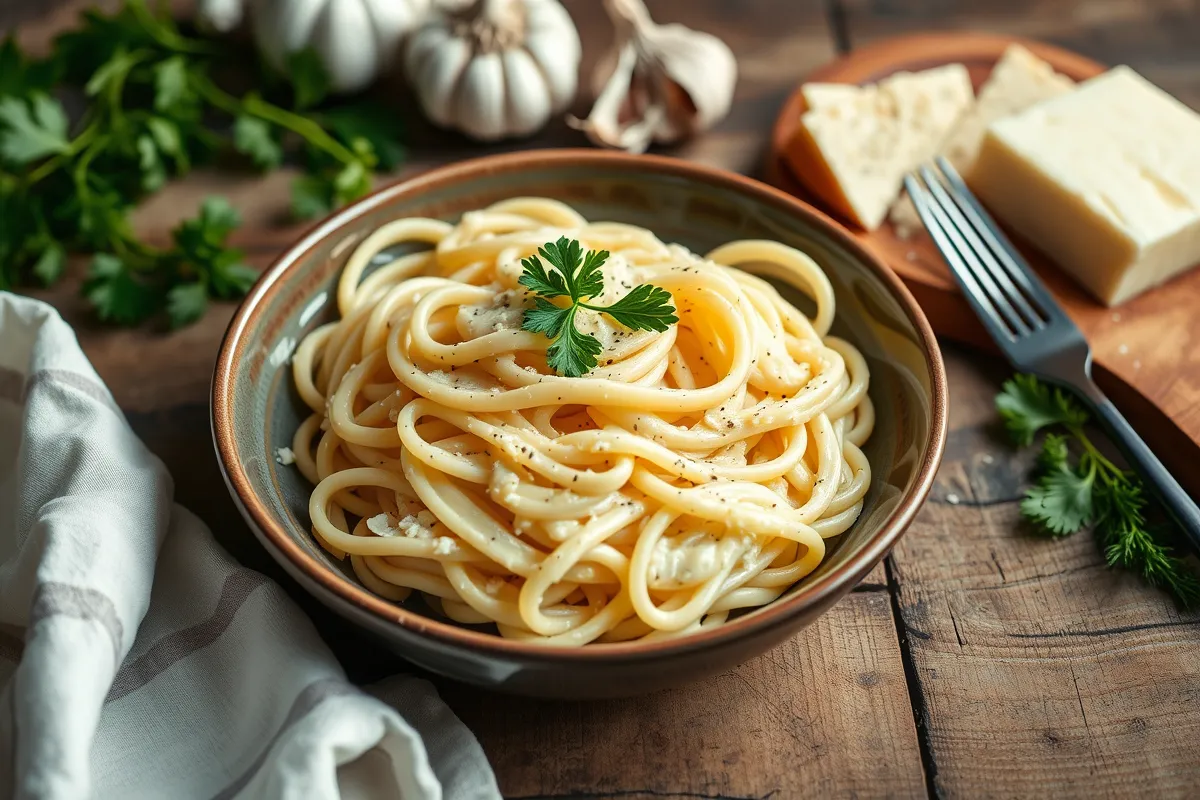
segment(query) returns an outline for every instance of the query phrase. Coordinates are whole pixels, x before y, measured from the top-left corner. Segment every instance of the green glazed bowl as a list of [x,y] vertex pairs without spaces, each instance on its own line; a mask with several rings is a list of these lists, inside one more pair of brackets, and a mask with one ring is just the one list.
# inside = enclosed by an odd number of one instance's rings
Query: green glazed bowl
[[[518,693],[577,698],[634,694],[715,674],[758,655],[801,629],[843,596],[877,564],[911,522],[930,488],[945,445],[947,396],[943,362],[929,324],[899,279],[830,219],[788,195],[741,176],[674,159],[586,150],[551,150],[488,157],[442,168],[375,193],[317,226],[264,273],[232,321],[219,356],[213,385],[212,424],[218,457],[234,500],[266,549],[309,592],[406,659],[452,678]],[[672,639],[559,649],[547,648],[444,622],[379,598],[361,587],[346,565],[327,554],[312,538],[306,504],[312,488],[295,468],[276,464],[275,449],[289,445],[294,431],[308,413],[293,388],[288,360],[298,340],[334,316],[335,283],[354,245],[388,221],[409,215],[455,220],[463,213],[513,196],[544,196],[569,203],[589,219],[634,223],[700,253],[734,239],[769,238],[808,252],[828,274],[838,298],[835,333],[854,343],[869,361],[877,425],[865,448],[874,477],[859,521],[831,543],[824,564],[774,603],[715,628]],[[802,310],[813,307],[800,291],[776,275],[765,275]]]

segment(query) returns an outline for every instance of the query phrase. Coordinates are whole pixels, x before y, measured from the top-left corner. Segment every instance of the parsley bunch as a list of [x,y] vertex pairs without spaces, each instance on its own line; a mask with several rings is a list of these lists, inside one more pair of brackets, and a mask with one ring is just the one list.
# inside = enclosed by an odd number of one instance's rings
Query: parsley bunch
[[[230,150],[260,170],[277,169],[285,159],[285,147],[297,143],[307,172],[293,187],[293,206],[298,217],[314,216],[369,192],[374,168],[390,168],[401,157],[380,114],[362,105],[317,112],[311,109],[327,95],[328,80],[315,54],[298,54],[289,73],[293,85],[291,109],[266,100],[259,91],[236,95],[218,85],[218,69],[241,60],[221,43],[184,35],[163,9],[152,10],[145,0],[131,0],[110,16],[91,9],[83,15],[81,27],[57,38],[48,58],[30,60],[10,38],[0,46],[0,290],[35,280],[49,286],[63,274],[69,252],[95,253],[83,290],[101,319],[133,326],[164,309],[173,327],[187,324],[201,315],[209,298],[234,298],[245,293],[256,277],[239,251],[227,246],[228,235],[239,223],[237,214],[222,199],[207,200],[199,215],[176,230],[168,247],[151,246],[134,236],[128,215],[139,201],[197,164]],[[82,113],[73,124],[61,99],[81,101]]]
[[[579,332],[574,321],[579,308],[605,313],[630,330],[651,330],[661,332],[678,321],[669,292],[649,284],[638,285],[618,301],[608,306],[595,306],[584,301],[603,293],[604,286],[601,268],[610,256],[608,251],[590,251],[584,256],[579,242],[562,237],[555,242],[548,242],[534,255],[522,260],[523,272],[518,282],[536,294],[534,308],[525,311],[522,328],[527,331],[544,334],[553,341],[547,352],[547,363],[558,375],[578,378],[595,367],[602,346],[595,337]],[[549,300],[562,297],[569,298],[568,306],[559,306]],[[549,271],[542,265],[539,255],[554,268]]]
[[[1147,503],[1143,487],[1137,476],[1116,466],[1097,449],[1084,432],[1089,416],[1070,395],[1058,388],[1052,389],[1030,375],[1017,375],[1005,384],[995,402],[1009,434],[1018,445],[1029,446],[1041,429],[1058,429],[1045,435],[1038,459],[1037,479],[1020,504],[1022,513],[1040,531],[1055,538],[1068,535],[1092,525],[1109,565],[1122,567],[1140,574],[1149,584],[1167,589],[1184,608],[1200,605],[1200,580],[1181,558],[1175,557],[1148,525],[1144,514]],[[1074,458],[1072,444],[1079,454]]]

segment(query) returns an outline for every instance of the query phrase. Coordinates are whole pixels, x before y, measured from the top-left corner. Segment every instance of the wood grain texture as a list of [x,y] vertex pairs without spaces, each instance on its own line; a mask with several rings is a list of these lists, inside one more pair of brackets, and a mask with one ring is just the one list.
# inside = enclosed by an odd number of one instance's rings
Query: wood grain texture
[[1200,617],[1178,613],[1168,599],[1128,575],[1109,571],[1089,533],[1052,541],[1032,536],[1020,522],[1018,502],[1030,464],[1029,455],[1015,457],[1000,438],[991,399],[1004,370],[978,368],[964,351],[948,350],[948,368],[952,370],[950,444],[931,499],[891,557],[906,650],[918,682],[935,795],[950,797],[1071,797],[1186,796],[1200,781],[1200,761],[1193,746],[1200,727]]
[[851,45],[856,47],[872,40],[904,33],[932,30],[961,30],[1005,34],[1048,41],[1106,64],[1126,63],[1194,108],[1200,105],[1200,0],[838,0]]
[[854,592],[797,637],[777,649],[730,672],[695,685],[640,698],[592,703],[547,703],[488,696],[473,692],[446,693],[456,711],[477,733],[500,777],[503,793],[510,798],[661,798],[926,797],[924,778],[904,675],[889,666],[901,661],[887,591]]
[[[1104,570],[1086,536],[1050,544],[1021,534],[1014,509],[1026,466],[993,437],[991,398],[1005,372],[995,361],[951,350],[949,363],[955,431],[934,498],[894,555],[890,579],[881,568],[803,634],[772,653],[707,682],[638,699],[602,704],[540,703],[488,694],[437,679],[442,695],[478,735],[511,797],[733,798],[854,797],[1088,795],[1109,785],[1111,794],[1175,795],[1197,782],[1197,626],[1174,613],[1156,593]],[[406,668],[303,593],[268,557],[243,525],[219,475],[208,432],[208,388],[216,350],[233,306],[217,304],[197,326],[169,335],[156,330],[116,331],[95,324],[78,298],[78,264],[71,278],[43,296],[60,308],[137,431],[173,472],[178,501],[199,513],[236,558],[281,582],[313,620],[355,681],[371,681]],[[1200,85],[1188,68],[1197,33],[1166,24],[1171,14],[1185,21],[1189,2],[981,1],[843,0],[848,35],[854,43],[916,27],[979,26],[1049,39],[1108,62],[1127,60],[1175,92]],[[757,172],[778,106],[802,77],[834,54],[833,42],[817,0],[757,0],[752,5],[706,0],[650,1],[660,21],[680,20],[723,36],[739,56],[741,75],[735,110],[713,133],[669,152],[738,170]],[[257,179],[200,172],[164,190],[138,212],[137,230],[159,240],[208,193],[227,193],[248,220],[237,241],[263,266],[304,228],[284,223],[288,175]],[[558,122],[530,142],[492,147],[476,145],[421,123],[401,87],[392,87],[411,139],[412,160],[395,178],[439,164],[519,146],[581,144],[579,135]],[[21,21],[21,42],[43,47],[87,0],[0,3],[0,29]],[[596,0],[566,0],[580,25],[588,64],[603,50],[607,33]],[[954,18],[946,24],[932,19],[934,8]],[[1073,27],[1072,12],[1087,18]]]

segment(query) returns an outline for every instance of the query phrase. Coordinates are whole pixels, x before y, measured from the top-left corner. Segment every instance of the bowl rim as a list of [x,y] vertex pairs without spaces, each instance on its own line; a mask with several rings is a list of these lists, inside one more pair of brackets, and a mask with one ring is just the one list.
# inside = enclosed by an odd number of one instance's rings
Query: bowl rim
[[[502,657],[541,662],[570,663],[627,662],[701,650],[717,643],[731,643],[788,623],[810,608],[828,606],[855,585],[886,555],[913,520],[932,487],[946,445],[948,393],[944,362],[931,326],[916,301],[897,275],[832,218],[801,200],[751,178],[733,172],[672,157],[585,149],[562,148],[530,150],[479,157],[441,166],[381,188],[314,225],[264,271],[234,315],[221,344],[212,383],[211,426],[220,469],[240,511],[271,554],[289,573],[297,569],[317,587],[332,593],[339,609],[345,602],[381,622],[448,645]],[[639,640],[573,648],[555,648],[468,629],[411,611],[373,594],[308,555],[253,490],[244,465],[238,461],[233,425],[234,367],[245,355],[249,332],[264,314],[265,300],[280,291],[280,279],[320,243],[366,213],[394,200],[483,175],[500,175],[546,165],[596,168],[631,167],[701,182],[751,197],[801,218],[824,233],[865,265],[898,301],[916,332],[928,367],[931,389],[931,432],[912,486],[866,546],[813,584],[728,623],[683,636],[645,642]]]

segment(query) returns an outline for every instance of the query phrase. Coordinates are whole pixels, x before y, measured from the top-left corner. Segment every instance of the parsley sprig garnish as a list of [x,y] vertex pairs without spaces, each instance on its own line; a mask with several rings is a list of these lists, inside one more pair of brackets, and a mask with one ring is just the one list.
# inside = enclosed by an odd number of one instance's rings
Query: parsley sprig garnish
[[[254,92],[231,88],[246,78],[245,61],[232,43],[188,35],[175,24],[163,4],[128,0],[113,14],[85,11],[79,27],[57,38],[47,58],[29,58],[11,38],[0,44],[0,290],[36,281],[49,286],[63,274],[69,253],[95,254],[83,291],[102,320],[134,325],[164,310],[172,326],[184,325],[201,315],[209,298],[240,297],[257,275],[226,241],[239,220],[223,200],[207,201],[197,217],[182,224],[166,247],[150,244],[135,235],[129,216],[138,203],[171,179],[218,157],[260,170],[279,168],[290,150],[305,169],[293,187],[293,211],[297,217],[315,216],[369,192],[373,169],[393,167],[399,155],[394,138],[395,122],[364,104],[315,109],[328,93],[329,82],[319,58],[312,52],[296,53],[288,70],[289,84],[266,75]],[[68,114],[61,98],[73,100],[80,113]]]
[[1140,574],[1149,584],[1166,589],[1185,608],[1200,606],[1200,578],[1160,540],[1160,535],[1148,525],[1144,513],[1148,502],[1141,481],[1132,473],[1118,467],[1098,450],[1083,430],[1089,419],[1087,412],[1065,391],[1047,386],[1030,375],[1018,375],[1005,383],[995,402],[1011,438],[1019,445],[1029,446],[1041,429],[1057,429],[1046,434],[1038,459],[1037,478],[1021,503],[1021,512],[1040,532],[1053,537],[1066,536],[1092,525],[1109,566],[1122,567]]
[[[579,241],[561,237],[555,242],[549,242],[539,248],[538,253],[522,260],[523,272],[518,282],[535,293],[534,307],[525,311],[522,327],[526,331],[545,334],[553,342],[547,351],[547,363],[557,374],[567,377],[580,377],[596,366],[602,346],[595,337],[580,332],[574,324],[579,308],[607,314],[627,329],[663,331],[678,321],[670,294],[662,288],[647,284],[638,285],[616,302],[607,306],[596,306],[585,301],[604,293],[604,280],[601,268],[611,254],[606,250],[583,252]],[[561,306],[549,301],[556,298],[567,298],[570,304]],[[542,264],[539,255],[551,265],[549,270]]]

